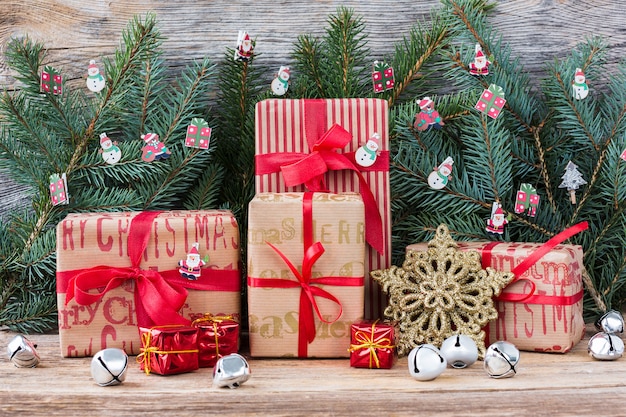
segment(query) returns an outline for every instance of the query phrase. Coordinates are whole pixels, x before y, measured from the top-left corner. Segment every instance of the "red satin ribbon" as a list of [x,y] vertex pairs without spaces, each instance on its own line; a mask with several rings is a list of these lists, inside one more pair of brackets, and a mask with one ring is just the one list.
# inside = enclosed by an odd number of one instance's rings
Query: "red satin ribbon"
[[[336,123],[326,131],[326,100],[306,100],[304,121],[306,138],[311,152],[307,154],[303,153],[283,153],[255,155],[256,174],[261,175],[281,171],[286,186],[291,187],[304,184],[309,191],[318,192],[328,192],[323,175],[330,170],[351,170],[357,175],[359,182],[359,191],[363,199],[365,210],[365,232],[367,241],[379,254],[384,254],[383,228],[381,216],[375,199],[367,182],[356,165],[344,154],[337,153],[337,150],[343,148],[350,143],[352,137],[350,133]],[[388,152],[383,157],[377,158],[376,169],[388,170]]]
[[[158,272],[151,270],[144,270],[140,268],[141,258],[149,242],[152,225],[159,212],[143,212],[132,218],[127,244],[131,267],[120,267],[98,266],[80,271],[69,279],[66,295],[66,304],[73,299],[79,304],[88,305],[97,302],[110,290],[119,286],[130,278],[135,281],[135,300],[138,326],[150,327],[165,323],[170,324],[190,324],[189,320],[180,315],[178,311],[183,305],[187,297],[187,290],[180,285],[167,282]],[[93,292],[92,290],[102,288],[104,289]]]
[[[281,257],[298,281],[270,278],[248,278],[248,285],[252,287],[273,288],[301,288],[299,305],[298,357],[307,357],[308,344],[314,341],[316,331],[314,313],[323,323],[332,323],[338,320],[342,314],[343,310],[341,303],[336,297],[324,289],[312,285],[315,284],[345,286],[362,286],[364,282],[363,277],[346,277],[332,276],[316,278],[312,278],[312,269],[314,264],[325,251],[323,245],[319,242],[312,243],[313,238],[312,215],[312,192],[305,192],[303,199],[303,228],[304,254],[302,264],[302,272],[276,247],[270,243],[265,242]],[[333,320],[326,320],[322,315],[315,297],[325,298],[339,305],[340,311]]]
[[[510,284],[521,281],[526,281],[530,287],[530,291],[526,294],[521,294],[503,293],[493,299],[499,301],[523,302],[531,304],[541,304],[553,301],[551,296],[535,295],[536,287],[534,282],[521,276],[556,246],[580,232],[585,231],[588,227],[588,222],[584,221],[570,227],[561,232],[550,239],[533,252],[511,271],[516,276]],[[492,250],[495,246],[504,242],[491,242],[482,250],[482,268],[491,267]],[[568,304],[576,303],[583,295],[581,291],[579,294],[573,295],[571,299],[564,297],[563,300],[568,301],[574,300]]]

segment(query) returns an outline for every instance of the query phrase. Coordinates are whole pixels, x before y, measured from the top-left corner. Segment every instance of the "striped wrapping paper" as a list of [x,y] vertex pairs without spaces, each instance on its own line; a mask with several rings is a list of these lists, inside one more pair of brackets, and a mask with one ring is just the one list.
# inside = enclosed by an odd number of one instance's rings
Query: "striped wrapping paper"
[[[356,152],[375,132],[380,135],[379,158],[383,161],[389,161],[388,106],[386,100],[369,98],[355,98],[351,99],[269,99],[257,103],[255,118],[256,155],[279,153],[310,153],[310,144],[317,138],[306,138],[306,118],[314,117],[325,130],[337,123],[352,135],[352,142],[337,152],[348,154]],[[380,318],[386,305],[386,297],[375,282],[369,276],[369,271],[390,267],[391,243],[390,192],[388,164],[385,170],[361,170],[375,198],[382,221],[384,253],[380,254],[368,245],[366,249],[365,270],[367,278],[365,284],[365,306],[364,317],[368,319]],[[359,180],[354,172],[348,170],[329,171],[323,175],[329,192],[359,192]],[[305,186],[286,187],[281,172],[266,174],[256,174],[256,193],[267,192],[305,192]]]

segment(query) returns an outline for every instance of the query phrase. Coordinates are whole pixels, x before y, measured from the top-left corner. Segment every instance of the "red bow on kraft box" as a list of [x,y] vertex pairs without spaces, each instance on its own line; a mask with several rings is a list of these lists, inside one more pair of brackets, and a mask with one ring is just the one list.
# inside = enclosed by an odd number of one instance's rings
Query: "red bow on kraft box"
[[[391,240],[388,119],[388,105],[386,100],[370,98],[355,98],[351,99],[268,99],[257,103],[255,125],[256,165],[255,192],[299,192],[306,191],[339,193],[348,192],[361,192],[366,212],[366,239],[370,246],[366,247],[365,314],[368,318],[380,317],[386,305],[386,297],[375,282],[369,276],[369,271],[389,267],[391,263]],[[355,154],[368,148],[363,145],[376,133],[381,136],[374,164],[365,168],[356,163]]]
[[[268,219],[272,224],[266,224],[256,216],[262,217],[270,208],[268,204],[280,204],[283,199],[289,200],[283,211],[291,219],[294,204],[300,204],[302,215],[302,241],[297,233],[290,237],[295,241],[285,239],[275,245],[267,241],[259,242],[249,239],[248,272],[248,299],[250,327],[250,351],[252,356],[280,356],[291,355],[297,343],[297,357],[346,357],[349,340],[349,326],[344,321],[362,318],[363,300],[363,290],[362,259],[364,251],[364,241],[344,235],[341,239],[352,240],[341,245],[336,240],[328,253],[333,257],[320,262],[319,269],[315,271],[315,264],[325,252],[324,246],[318,241],[314,242],[314,233],[319,229],[314,230],[313,211],[314,198],[328,198],[325,202],[317,203],[316,224],[327,223],[330,218],[343,219],[342,214],[354,222],[350,227],[358,227],[359,222],[363,223],[363,205],[359,195],[353,193],[342,202],[330,199],[341,199],[342,195],[306,192],[285,195],[278,193],[257,194],[251,205],[249,217],[251,234],[274,228],[275,218]],[[256,321],[270,315],[278,318],[284,316],[286,325],[297,323],[289,333],[289,337],[284,337],[280,334],[266,334],[265,330],[259,330]],[[288,276],[274,268],[274,256],[282,261],[282,268],[287,267]],[[290,290],[298,290],[297,311],[292,311],[295,292]],[[345,276],[322,273],[330,270],[345,272]],[[316,334],[325,326],[327,334],[318,339]],[[349,304],[349,312],[344,315],[345,304]],[[272,196],[278,198],[278,203],[271,200]],[[326,206],[323,218],[321,206]],[[274,278],[278,272],[284,278]],[[296,264],[289,258],[300,259]],[[302,255],[293,255],[302,249]],[[323,299],[325,308],[319,305]],[[279,295],[282,289],[286,290],[284,294]],[[308,348],[315,341],[313,349]]]
[[[190,280],[183,278],[177,268],[178,258],[184,254],[189,242],[183,240],[192,231],[206,233],[209,228],[217,230],[216,235],[238,237],[238,229],[222,224],[222,217],[231,218],[225,213],[214,211],[175,211],[167,212],[70,214],[57,228],[57,285],[59,316],[59,330],[63,356],[90,356],[100,349],[117,346],[130,354],[137,354],[140,344],[137,326],[149,327],[166,324],[190,325],[191,314],[201,314],[211,307],[239,315],[241,282],[238,268],[238,242],[230,249],[212,250],[212,266],[203,269],[198,280]],[[107,264],[87,267],[101,256]],[[149,266],[141,266],[147,258]],[[126,244],[122,245],[122,237],[126,237]]]

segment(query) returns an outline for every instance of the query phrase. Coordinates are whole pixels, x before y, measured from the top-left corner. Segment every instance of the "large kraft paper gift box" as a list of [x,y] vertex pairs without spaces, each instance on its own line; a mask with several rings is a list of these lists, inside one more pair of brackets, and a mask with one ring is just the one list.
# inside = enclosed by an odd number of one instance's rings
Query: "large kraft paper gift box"
[[[366,210],[366,236],[367,242],[365,268],[365,317],[372,319],[381,318],[387,299],[379,286],[369,275],[369,271],[388,268],[391,260],[391,239],[389,165],[388,105],[386,100],[371,98],[353,98],[349,99],[267,99],[256,104],[255,133],[256,155],[255,159],[256,179],[256,192],[278,192],[327,191],[335,193],[350,192],[361,192]],[[375,134],[378,134],[376,156],[369,167],[360,161],[376,147],[364,147]]]
[[248,250],[248,304],[250,352],[253,357],[349,357],[350,325],[363,317],[364,297],[364,265],[365,244],[363,235],[364,219],[363,203],[359,195],[354,193],[337,194],[307,192],[303,193],[258,193],[249,205]]
[[[569,351],[584,337],[585,327],[583,316],[583,285],[582,281],[583,261],[583,251],[580,245],[559,244],[537,260],[526,270],[516,275],[513,282],[506,287],[498,297],[494,298],[499,317],[485,326],[486,337],[484,342],[487,346],[496,341],[503,340],[513,343],[519,350],[530,351],[564,353]],[[542,247],[542,243],[474,242],[457,242],[459,250],[476,250],[481,254],[483,267],[490,266],[497,270],[505,272],[515,272],[518,267]],[[427,243],[420,243],[407,246],[406,250],[427,251]]]
[[[76,357],[91,356],[101,349],[112,347],[120,348],[132,355],[139,353],[141,346],[138,326],[151,327],[157,325],[188,324],[192,320],[208,313],[240,316],[241,303],[240,251],[238,226],[232,212],[224,210],[206,210],[202,211],[184,211],[69,214],[57,227],[57,293],[59,332],[63,357]],[[200,276],[196,279],[183,278],[178,262],[187,263],[187,255],[196,251],[206,263],[200,269]]]

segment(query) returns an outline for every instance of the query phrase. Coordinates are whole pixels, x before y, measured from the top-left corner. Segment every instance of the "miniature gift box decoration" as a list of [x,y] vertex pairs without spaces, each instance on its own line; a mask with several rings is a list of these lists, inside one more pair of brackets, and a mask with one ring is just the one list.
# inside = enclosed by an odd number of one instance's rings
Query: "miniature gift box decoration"
[[394,71],[392,67],[388,64],[384,62],[374,61],[373,68],[372,77],[374,92],[381,93],[388,90],[393,89],[395,84],[394,75]]
[[350,365],[354,367],[376,369],[392,369],[395,359],[395,329],[391,324],[368,320],[354,323],[351,326]]
[[53,206],[69,204],[69,199],[67,189],[67,178],[65,173],[61,174],[54,174],[50,175],[49,180],[49,187],[51,199]]
[[538,204],[539,206],[540,197],[535,188],[530,184],[522,183],[516,195],[515,209],[515,213],[520,214],[525,214],[531,217],[535,217],[537,212]]
[[233,353],[237,353],[239,346],[239,323],[235,321],[233,316],[214,315],[208,314],[193,321],[191,325],[198,329],[199,368],[213,367],[219,358]]
[[491,84],[488,89],[484,90],[475,106],[476,109],[486,114],[493,119],[497,118],[502,110],[507,101],[504,98],[504,92],[503,88],[494,84]]
[[190,372],[198,369],[197,328],[188,326],[166,325],[147,328],[140,327],[142,346],[136,360],[140,365],[142,370],[148,375],[151,373],[162,375],[170,375]]
[[212,130],[204,119],[200,118],[193,118],[190,124],[187,128],[187,132],[185,142],[185,146],[195,148],[208,150],[210,142]]
[[62,86],[63,80],[60,72],[53,67],[46,65],[43,70],[41,74],[41,89],[43,92],[50,93],[54,95],[58,95],[62,94]]

